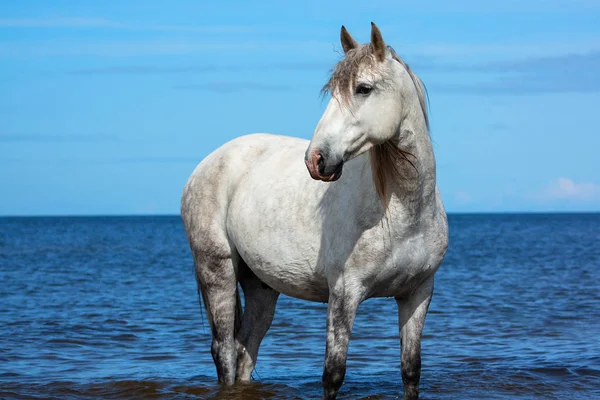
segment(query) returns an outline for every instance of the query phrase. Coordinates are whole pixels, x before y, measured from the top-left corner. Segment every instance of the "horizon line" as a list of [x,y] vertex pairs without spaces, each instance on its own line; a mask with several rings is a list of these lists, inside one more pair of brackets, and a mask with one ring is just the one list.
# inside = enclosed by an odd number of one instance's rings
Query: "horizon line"
[[[143,214],[138,214],[28,214],[22,214],[6,215],[0,214],[0,219],[17,218],[112,218],[135,217],[140,217],[144,218],[153,217],[181,217],[181,214],[177,213],[153,214]],[[532,215],[555,214],[600,214],[600,210],[573,210],[567,211],[549,210],[547,211],[447,211],[446,215]]]

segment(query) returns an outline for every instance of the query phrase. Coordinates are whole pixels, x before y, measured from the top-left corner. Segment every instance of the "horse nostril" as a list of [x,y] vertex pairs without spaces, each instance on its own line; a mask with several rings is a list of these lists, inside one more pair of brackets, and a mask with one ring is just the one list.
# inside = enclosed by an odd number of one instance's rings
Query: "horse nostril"
[[320,153],[316,153],[315,155],[318,172],[321,174],[323,174],[325,169],[325,165],[324,160],[321,154]]

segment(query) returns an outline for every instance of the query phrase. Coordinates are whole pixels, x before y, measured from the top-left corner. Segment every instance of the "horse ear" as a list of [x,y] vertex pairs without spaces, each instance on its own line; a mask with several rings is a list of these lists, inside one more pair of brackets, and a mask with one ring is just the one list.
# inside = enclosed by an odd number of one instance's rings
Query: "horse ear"
[[385,59],[386,47],[385,43],[382,37],[382,35],[379,29],[375,24],[376,23],[371,22],[371,47],[374,54],[377,60],[382,61]]
[[342,24],[340,36],[342,47],[343,49],[345,54],[350,50],[357,48],[359,46],[358,42],[355,41],[346,29]]

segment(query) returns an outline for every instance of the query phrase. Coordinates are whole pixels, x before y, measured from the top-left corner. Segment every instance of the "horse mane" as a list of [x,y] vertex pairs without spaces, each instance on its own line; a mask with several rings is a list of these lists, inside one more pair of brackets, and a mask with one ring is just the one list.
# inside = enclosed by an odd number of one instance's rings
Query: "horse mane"
[[[345,57],[336,64],[332,70],[331,77],[321,90],[321,94],[336,93],[341,99],[346,105],[350,100],[357,75],[362,68],[378,69],[378,63],[373,55],[371,45],[367,44],[348,51]],[[417,169],[411,158],[416,161],[416,157],[410,152],[399,148],[392,140],[376,145],[369,151],[373,180],[376,191],[387,207],[387,187],[388,179],[399,179],[402,175],[398,166],[402,162],[407,162],[418,173]],[[386,46],[392,58],[403,66],[409,75],[416,89],[420,106],[424,117],[427,131],[429,134],[428,99],[426,87],[417,75],[413,72],[405,61],[400,58],[391,46]]]

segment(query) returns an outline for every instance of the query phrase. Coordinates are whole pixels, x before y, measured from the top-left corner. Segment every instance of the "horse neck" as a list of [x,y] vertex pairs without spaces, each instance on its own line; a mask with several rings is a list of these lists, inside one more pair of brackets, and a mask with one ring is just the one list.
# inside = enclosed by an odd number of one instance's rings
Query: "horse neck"
[[[409,214],[418,215],[424,205],[430,201],[435,192],[436,183],[436,171],[435,160],[426,119],[417,96],[410,96],[413,100],[404,103],[405,113],[396,135],[391,141],[375,151],[380,151],[378,162],[384,162],[379,167],[384,169],[385,189],[385,205],[392,208],[400,208]],[[376,174],[373,174],[373,178],[377,189]],[[371,157],[376,156],[376,152],[371,151]],[[381,197],[382,193],[375,193]],[[377,164],[371,167],[378,168]]]
[[435,182],[436,166],[428,125],[418,100],[415,100],[413,105],[409,108],[406,116],[401,123],[393,143],[400,149],[411,153],[414,157],[409,157],[414,166],[404,160],[397,160],[399,170],[405,171],[408,178],[419,182],[424,185],[430,181]]

